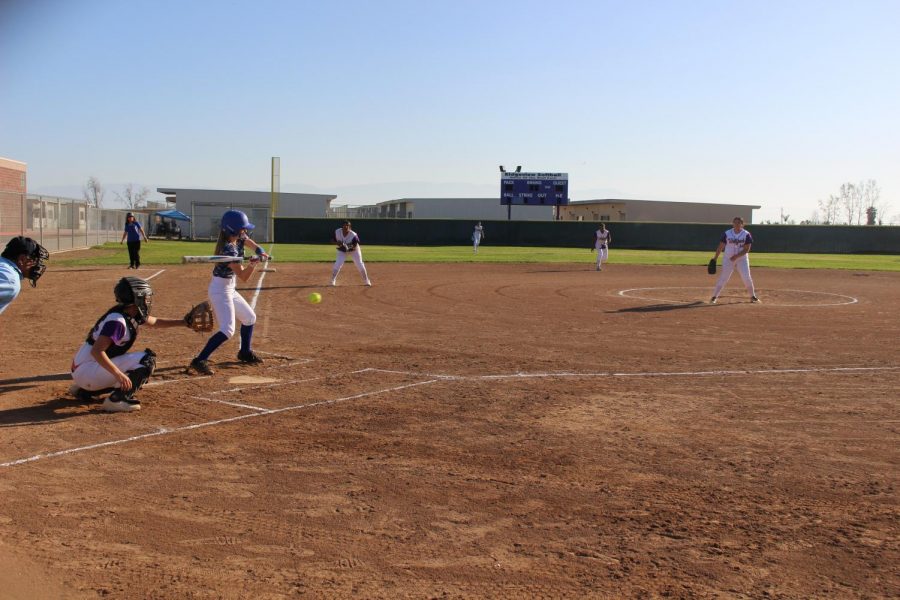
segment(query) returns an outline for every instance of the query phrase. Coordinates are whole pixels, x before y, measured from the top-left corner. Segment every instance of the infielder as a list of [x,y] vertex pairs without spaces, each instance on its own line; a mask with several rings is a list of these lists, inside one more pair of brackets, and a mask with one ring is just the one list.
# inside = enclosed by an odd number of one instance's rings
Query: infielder
[[611,242],[611,236],[610,232],[606,230],[605,224],[601,223],[598,230],[595,232],[591,249],[592,251],[596,250],[597,254],[596,271],[602,271],[602,264],[608,261],[608,247]]
[[484,231],[480,220],[475,227],[472,235],[473,249],[473,253],[477,254],[479,245],[483,241],[484,237]]
[[756,303],[760,302],[755,293],[754,285],[750,274],[749,259],[748,255],[751,250],[753,239],[749,231],[744,228],[744,220],[740,217],[734,217],[733,222],[733,228],[726,231],[722,236],[713,260],[718,259],[719,255],[724,251],[722,270],[714,289],[710,303],[715,304],[720,293],[727,283],[736,268],[749,294],[752,302]]
[[243,297],[236,292],[235,276],[242,281],[247,281],[253,273],[256,265],[261,260],[267,260],[270,256],[246,234],[255,227],[244,212],[237,210],[229,210],[222,215],[220,232],[215,251],[215,255],[240,257],[244,257],[244,246],[248,245],[255,250],[255,255],[246,267],[239,263],[217,263],[213,270],[213,275],[208,288],[209,300],[220,329],[210,337],[202,351],[191,361],[189,369],[199,374],[210,375],[214,373],[207,361],[211,354],[235,334],[235,318],[241,322],[240,335],[240,347],[237,357],[240,362],[251,364],[263,363],[262,359],[250,349],[254,327],[257,318],[254,311]]
[[7,307],[21,292],[21,281],[24,277],[29,279],[33,288],[46,269],[44,262],[50,258],[47,250],[31,238],[19,236],[11,239],[7,244],[0,257],[0,313],[4,312]]
[[337,245],[337,253],[336,260],[333,266],[330,286],[335,286],[337,277],[345,261],[348,256],[352,259],[363,279],[364,285],[371,286],[372,284],[367,274],[367,271],[362,259],[360,247],[360,242],[358,234],[350,229],[351,223],[348,221],[344,221],[341,227],[335,231],[333,240]]
[[140,402],[133,396],[149,379],[155,369],[156,355],[151,349],[135,352],[129,352],[136,340],[139,326],[167,327],[186,326],[186,319],[162,319],[150,315],[153,291],[148,281],[135,277],[124,277],[114,287],[115,305],[102,315],[88,333],[86,340],[74,357],[71,368],[74,383],[72,391],[79,399],[86,400],[111,392],[102,405],[107,412],[128,412],[141,409]]

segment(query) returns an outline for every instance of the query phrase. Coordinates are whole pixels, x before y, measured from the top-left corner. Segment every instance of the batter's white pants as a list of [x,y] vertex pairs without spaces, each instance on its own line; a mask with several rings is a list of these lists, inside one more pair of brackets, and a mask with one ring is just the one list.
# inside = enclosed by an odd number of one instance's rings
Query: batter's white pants
[[[110,388],[119,388],[120,384],[115,376],[94,360],[91,359],[79,365],[72,373],[73,382],[80,388],[89,391],[95,391]],[[123,354],[110,360],[124,373],[142,367],[141,360],[146,356],[144,351]]]
[[366,269],[361,256],[361,249],[357,246],[355,249],[349,252],[345,252],[338,250],[332,273],[332,280],[336,280],[337,277],[348,255],[352,259],[363,279],[366,283],[369,280]]
[[754,285],[750,274],[749,259],[749,255],[745,255],[733,262],[729,257],[724,257],[722,265],[722,270],[714,289],[712,296],[717,298],[725,286],[735,270],[737,270],[745,286],[751,297],[755,295]]
[[213,276],[208,289],[208,294],[215,318],[219,325],[219,330],[229,338],[233,336],[235,329],[235,317],[244,325],[254,325],[256,320],[256,314],[245,299],[236,292],[236,278],[225,278]]
[[602,263],[608,262],[608,247],[597,248],[597,266],[600,267]]

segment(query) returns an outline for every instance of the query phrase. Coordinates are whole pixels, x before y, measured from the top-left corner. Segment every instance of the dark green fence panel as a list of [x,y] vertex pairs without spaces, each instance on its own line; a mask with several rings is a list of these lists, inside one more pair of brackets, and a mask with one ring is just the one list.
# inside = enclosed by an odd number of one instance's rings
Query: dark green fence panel
[[[754,237],[754,251],[764,252],[900,254],[900,227],[858,226],[823,226],[749,225],[749,229]],[[468,245],[476,221],[426,219],[354,219],[353,226],[363,244],[392,245]],[[728,225],[687,223],[683,224],[615,222],[607,224],[614,240],[611,247],[629,249],[702,250],[713,251]],[[563,247],[589,247],[599,223],[594,222],[484,221],[485,245]],[[275,218],[276,241],[280,243],[328,243],[342,219]]]

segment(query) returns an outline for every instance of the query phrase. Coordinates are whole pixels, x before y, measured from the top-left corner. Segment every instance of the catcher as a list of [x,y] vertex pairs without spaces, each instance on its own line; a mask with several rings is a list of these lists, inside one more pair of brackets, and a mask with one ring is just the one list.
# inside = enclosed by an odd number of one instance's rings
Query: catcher
[[337,256],[332,271],[332,275],[330,285],[335,286],[337,277],[348,255],[353,261],[363,279],[364,285],[371,286],[372,284],[367,274],[366,268],[363,262],[361,254],[359,237],[357,233],[351,230],[351,223],[348,221],[344,221],[341,227],[335,231],[333,240],[337,245]]
[[206,302],[194,307],[183,319],[163,319],[150,315],[153,291],[148,281],[135,277],[124,277],[114,287],[115,305],[104,313],[90,330],[84,343],[76,354],[72,364],[73,392],[78,399],[85,401],[109,393],[102,406],[107,412],[128,412],[141,409],[140,402],[133,396],[149,379],[155,369],[156,355],[151,349],[129,353],[136,340],[139,326],[164,327],[186,326],[199,330],[212,330],[212,314]]

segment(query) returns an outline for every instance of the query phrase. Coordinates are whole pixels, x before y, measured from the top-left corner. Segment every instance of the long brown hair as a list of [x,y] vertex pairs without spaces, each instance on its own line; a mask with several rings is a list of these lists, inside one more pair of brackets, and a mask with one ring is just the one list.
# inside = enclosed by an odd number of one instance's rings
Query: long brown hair
[[224,251],[224,246],[228,241],[228,234],[224,230],[220,230],[219,235],[215,248],[214,255],[221,255]]

